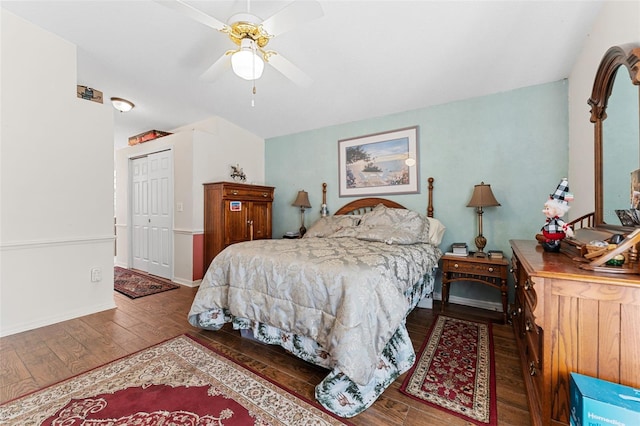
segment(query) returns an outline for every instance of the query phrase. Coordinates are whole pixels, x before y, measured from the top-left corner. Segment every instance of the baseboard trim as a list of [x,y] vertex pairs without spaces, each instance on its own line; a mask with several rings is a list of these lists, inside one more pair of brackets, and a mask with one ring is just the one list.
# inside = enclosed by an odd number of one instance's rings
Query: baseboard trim
[[96,305],[90,307],[86,307],[70,312],[66,312],[62,315],[58,315],[40,319],[36,321],[20,323],[6,329],[0,330],[0,337],[4,337],[23,332],[69,320],[104,311],[117,308],[116,304],[112,301],[111,303]]
[[[200,284],[202,280],[188,280],[177,277],[174,277],[170,280],[178,284],[188,287],[198,287]],[[116,266],[120,267],[124,269],[128,269],[129,268],[127,264],[122,262],[114,261],[114,266]]]
[[[485,300],[481,300],[473,299],[450,295],[449,299],[449,303],[458,304],[472,307],[482,309],[498,312],[502,312],[502,303]],[[441,293],[437,294],[433,294],[435,299],[442,301],[442,297]]]
[[174,277],[173,281],[184,286],[191,287],[199,287],[199,284],[200,286],[202,280],[197,280],[193,281],[189,280],[185,280],[177,277]]

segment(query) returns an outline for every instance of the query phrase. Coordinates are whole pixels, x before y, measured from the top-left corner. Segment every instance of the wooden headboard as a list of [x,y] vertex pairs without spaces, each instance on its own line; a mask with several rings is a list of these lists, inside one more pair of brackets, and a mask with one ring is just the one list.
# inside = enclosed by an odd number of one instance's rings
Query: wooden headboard
[[[387,199],[375,197],[371,197],[369,198],[357,199],[346,204],[336,211],[335,215],[356,214],[363,214],[369,211],[379,204],[382,204],[390,208],[406,208],[398,203]],[[433,217],[433,186],[434,178],[430,177],[428,180],[428,198],[427,217]],[[326,182],[323,185],[323,195],[326,195]]]

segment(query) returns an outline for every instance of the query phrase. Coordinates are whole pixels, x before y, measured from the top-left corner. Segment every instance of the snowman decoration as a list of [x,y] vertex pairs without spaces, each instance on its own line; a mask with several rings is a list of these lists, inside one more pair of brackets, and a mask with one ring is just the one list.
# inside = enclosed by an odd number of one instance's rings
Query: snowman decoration
[[556,190],[545,203],[543,211],[547,219],[544,225],[541,229],[542,235],[539,239],[545,251],[554,252],[560,252],[560,241],[566,237],[573,237],[573,229],[561,218],[568,212],[569,208],[568,202],[573,200],[573,195],[569,191],[568,179],[563,177]]

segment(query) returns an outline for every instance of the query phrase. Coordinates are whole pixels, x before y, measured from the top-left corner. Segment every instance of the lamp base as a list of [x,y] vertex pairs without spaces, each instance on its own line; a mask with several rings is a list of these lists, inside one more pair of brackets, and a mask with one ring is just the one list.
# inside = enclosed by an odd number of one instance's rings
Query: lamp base
[[299,229],[300,237],[302,238],[306,232],[307,230],[304,224],[304,212],[305,210],[302,206],[301,209],[301,226]]
[[481,232],[475,239],[475,244],[478,250],[476,253],[476,257],[485,257],[486,255],[483,251],[487,241],[485,237],[484,237]]
[[488,257],[488,255],[482,251],[476,251],[473,255],[473,257],[478,258],[484,258]]

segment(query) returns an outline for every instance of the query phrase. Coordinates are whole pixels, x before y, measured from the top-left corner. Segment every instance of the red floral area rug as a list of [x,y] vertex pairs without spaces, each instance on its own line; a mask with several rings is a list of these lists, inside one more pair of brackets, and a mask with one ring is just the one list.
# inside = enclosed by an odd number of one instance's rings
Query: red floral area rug
[[495,367],[491,324],[468,321],[439,315],[434,322],[416,363],[405,380],[400,390],[407,395],[426,404],[442,409],[477,425],[497,425],[497,413]]
[[133,299],[179,288],[179,285],[173,283],[167,280],[131,270],[122,268],[116,266],[114,269],[114,289],[119,292]]
[[15,425],[187,425],[263,426],[270,425],[343,425],[339,419],[289,392],[267,379],[205,346],[188,336],[182,335],[134,354],[0,406],[0,424]]

